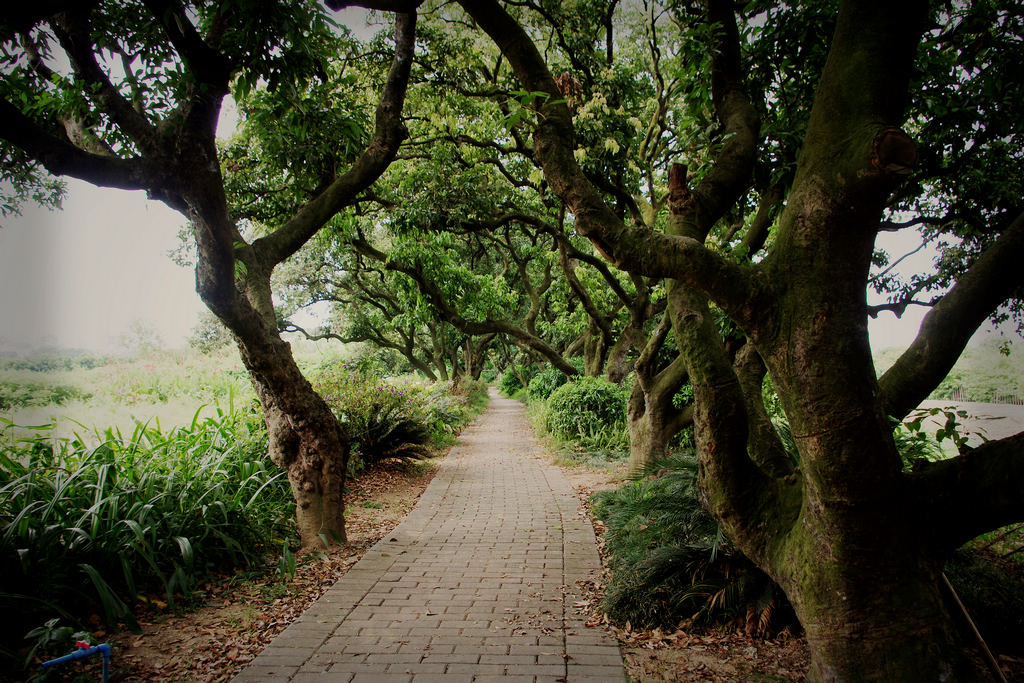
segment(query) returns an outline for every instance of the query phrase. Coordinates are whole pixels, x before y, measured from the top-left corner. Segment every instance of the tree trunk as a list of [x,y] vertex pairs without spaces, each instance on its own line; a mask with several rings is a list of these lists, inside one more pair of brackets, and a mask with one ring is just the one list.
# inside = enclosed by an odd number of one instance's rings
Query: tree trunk
[[592,319],[585,334],[584,349],[584,375],[590,377],[597,377],[603,373],[608,347],[603,333]]
[[623,330],[618,339],[608,352],[605,367],[605,375],[608,380],[616,384],[621,383],[633,368],[634,363],[628,356],[630,350],[635,346],[642,344],[644,339],[643,330],[630,324]]
[[252,375],[254,387],[262,405],[269,438],[268,455],[275,464],[286,470],[292,493],[296,503],[296,519],[302,548],[345,543],[343,490],[350,451],[349,439],[328,405],[304,377],[295,363],[287,343],[279,339],[262,344],[239,340],[243,360]]
[[290,349],[277,330],[270,283],[270,270],[262,267],[251,248],[230,249],[245,266],[243,279],[230,276],[235,271],[232,259],[224,258],[223,240],[235,231],[222,201],[205,210],[196,210],[192,215],[200,257],[196,270],[197,290],[207,307],[231,330],[260,402],[268,432],[268,457],[286,472],[296,504],[296,517],[302,549],[345,542],[343,491],[350,444],[347,434],[326,403],[299,370]]
[[649,391],[644,390],[640,381],[635,381],[627,406],[627,417],[630,443],[629,472],[635,473],[666,455],[670,441],[686,423],[686,416],[681,414],[671,403],[677,388],[667,387],[663,384],[657,384]]
[[[979,681],[988,679],[965,654],[965,645],[944,602],[938,570],[927,566],[893,566],[907,557],[898,547],[871,557],[865,552],[853,558],[823,562],[819,540],[807,535],[804,544],[807,551],[802,558],[802,575],[783,580],[783,587],[805,629],[811,656],[810,680],[820,681]],[[833,540],[833,559],[854,551]]]

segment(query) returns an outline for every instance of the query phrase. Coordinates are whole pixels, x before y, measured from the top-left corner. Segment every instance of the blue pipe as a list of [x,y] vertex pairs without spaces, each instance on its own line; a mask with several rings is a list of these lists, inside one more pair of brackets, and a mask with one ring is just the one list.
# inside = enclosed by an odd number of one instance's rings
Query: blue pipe
[[96,646],[85,646],[67,655],[49,661],[43,662],[41,666],[44,668],[67,662],[85,658],[98,653],[102,656],[102,683],[109,683],[109,671],[111,650],[109,644],[104,643]]

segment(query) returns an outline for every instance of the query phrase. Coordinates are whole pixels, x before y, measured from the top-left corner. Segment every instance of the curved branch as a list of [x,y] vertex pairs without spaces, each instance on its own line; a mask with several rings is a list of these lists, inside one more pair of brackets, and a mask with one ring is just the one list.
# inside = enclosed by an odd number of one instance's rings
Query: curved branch
[[917,337],[911,345],[879,380],[883,410],[887,414],[901,420],[934,390],[951,369],[975,331],[1015,290],[1024,284],[1024,269],[1020,268],[1020,254],[1024,253],[1024,212],[1013,223],[977,260],[957,283],[932,309],[923,320]]
[[158,176],[151,164],[142,159],[122,159],[104,154],[95,154],[79,148],[70,141],[52,135],[40,127],[4,98],[0,100],[0,120],[6,122],[0,128],[0,137],[24,151],[54,175],[74,177],[99,186],[131,190],[152,190],[156,185],[154,181]]
[[942,543],[945,549],[952,549],[980,534],[1024,519],[1024,497],[1020,496],[1021,484],[1024,480],[1024,432],[1014,436],[995,441],[990,441],[958,457],[926,465],[924,470],[908,475],[914,509],[920,510],[922,520],[933,533],[936,541]]
[[522,85],[531,92],[542,92],[549,95],[540,110],[540,121],[534,134],[534,150],[550,186],[575,215],[577,232],[590,239],[606,258],[623,269],[639,272],[652,277],[672,277],[683,280],[705,292],[739,323],[749,322],[753,310],[748,304],[757,298],[750,271],[707,249],[696,240],[666,235],[646,228],[627,226],[604,201],[600,193],[581,171],[574,157],[574,134],[570,112],[545,62],[524,30],[495,0],[459,0],[462,7],[473,17],[510,61]]
[[441,319],[449,323],[461,332],[468,335],[504,334],[542,355],[555,367],[569,376],[577,375],[578,371],[555,350],[542,339],[508,320],[496,320],[472,321],[465,318],[450,305],[438,285],[428,279],[416,265],[388,259],[388,255],[375,248],[364,240],[354,240],[353,245],[362,253],[386,264],[388,269],[406,274],[414,281],[421,292],[437,311]]
[[399,14],[396,19],[396,50],[376,114],[375,134],[359,158],[347,172],[335,180],[319,195],[305,206],[292,218],[271,234],[256,241],[253,246],[263,263],[278,264],[300,248],[333,216],[378,179],[395,157],[398,147],[408,134],[401,119],[415,44],[416,14]]
[[60,15],[51,24],[59,41],[70,59],[76,74],[94,89],[93,97],[98,105],[137,146],[142,153],[148,157],[159,156],[161,152],[157,131],[150,121],[136,110],[130,101],[125,99],[111,82],[96,60],[89,29],[88,10],[77,8]]

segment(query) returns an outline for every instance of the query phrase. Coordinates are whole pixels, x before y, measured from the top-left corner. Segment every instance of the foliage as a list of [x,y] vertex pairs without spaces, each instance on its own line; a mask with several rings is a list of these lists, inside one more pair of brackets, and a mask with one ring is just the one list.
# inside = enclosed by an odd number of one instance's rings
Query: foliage
[[[517,392],[524,388],[524,386],[519,374],[510,368],[506,368],[499,377],[497,387],[501,393],[507,397],[511,397]],[[520,371],[526,371],[521,366]]]
[[70,385],[31,381],[0,381],[0,410],[9,410],[13,408],[35,407],[53,404],[61,405],[70,400],[85,400],[91,396],[75,386]]
[[188,339],[189,346],[200,353],[207,354],[221,350],[233,341],[230,332],[219,319],[211,313],[205,312],[200,315],[200,321],[194,326]]
[[972,619],[991,647],[1004,651],[1018,652],[1021,644],[1024,640],[1024,568],[967,545],[959,550],[946,562],[945,571],[951,583],[968,610]]
[[69,371],[77,369],[90,369],[103,366],[112,360],[112,356],[86,354],[72,356],[68,355],[44,355],[19,358],[8,358],[0,359],[0,371],[16,371],[51,372],[64,370]]
[[991,342],[979,347],[968,348],[931,395],[930,399],[981,402],[1024,402],[1024,365],[1020,361],[1019,355],[1023,350],[1015,345],[1002,345]]
[[610,618],[637,626],[676,626],[682,619],[705,625],[737,617],[745,619],[748,632],[767,635],[790,622],[779,617],[788,607],[776,584],[727,542],[714,519],[701,507],[697,485],[697,466],[693,454],[679,454],[651,465],[641,476],[658,471],[659,475],[630,482],[615,490],[594,494],[594,514],[608,525],[604,540],[609,556],[610,577],[603,606]]
[[[464,392],[457,392],[451,383],[425,383],[410,375],[391,381],[386,381],[343,363],[336,363],[320,370],[315,377],[316,390],[327,400],[353,440],[354,450],[350,467],[355,470],[387,458],[418,459],[427,456],[431,449],[446,445],[454,434],[469,421],[479,408],[481,387],[469,383]],[[470,402],[469,395],[477,397]]]
[[546,427],[556,438],[568,441],[574,441],[584,446],[596,444],[604,445],[625,438],[626,430],[625,424],[627,395],[623,388],[603,378],[593,377],[581,377],[568,382],[552,392],[547,404]]
[[261,420],[253,413],[218,414],[201,420],[198,413],[190,425],[165,431],[141,423],[127,437],[114,428],[96,435],[101,444],[90,448],[83,438],[53,438],[48,427],[34,427],[32,437],[15,437],[11,421],[1,420],[0,471],[0,592],[5,614],[18,616],[16,627],[39,622],[54,615],[78,617],[100,611],[109,624],[123,622],[134,628],[133,607],[138,600],[165,600],[172,605],[180,597],[188,598],[195,583],[212,572],[262,564],[266,555],[291,533],[291,497],[283,474],[265,460],[266,436]]
[[527,387],[527,396],[530,401],[548,399],[553,392],[568,381],[568,377],[560,371],[552,367],[548,367],[535,375],[530,381]]
[[[948,439],[958,452],[967,446],[969,434],[964,431],[962,421],[968,417],[967,411],[953,408],[920,409],[912,412],[902,424],[898,425],[895,434],[896,444],[906,464],[916,460],[938,460],[942,455],[941,443]],[[933,441],[925,430],[928,419],[937,421],[941,425],[935,431]]]

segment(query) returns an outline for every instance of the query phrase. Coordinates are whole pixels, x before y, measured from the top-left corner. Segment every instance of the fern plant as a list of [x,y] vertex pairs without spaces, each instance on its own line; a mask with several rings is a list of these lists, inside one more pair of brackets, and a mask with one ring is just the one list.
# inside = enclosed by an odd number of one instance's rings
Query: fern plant
[[650,627],[670,627],[683,622],[701,625],[737,620],[749,635],[767,635],[793,620],[787,602],[775,583],[728,543],[714,519],[701,507],[697,486],[697,465],[694,455],[684,452],[659,461],[636,474],[636,479],[615,490],[594,494],[595,514],[608,526],[605,541],[609,556],[610,577],[603,605],[607,614],[615,621]]

